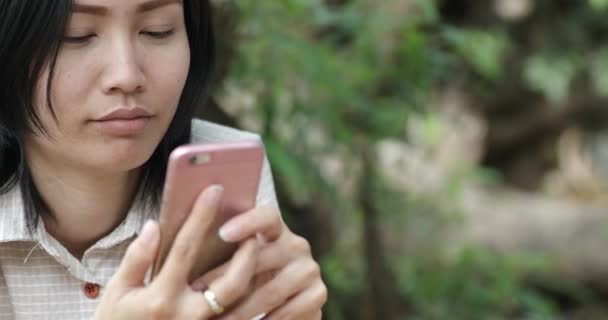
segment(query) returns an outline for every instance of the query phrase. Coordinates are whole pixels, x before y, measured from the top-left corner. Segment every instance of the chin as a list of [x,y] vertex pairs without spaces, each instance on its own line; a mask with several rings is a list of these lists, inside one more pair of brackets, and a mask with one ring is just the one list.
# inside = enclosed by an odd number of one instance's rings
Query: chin
[[118,157],[114,157],[114,158],[102,160],[101,162],[97,161],[91,165],[101,171],[111,173],[117,173],[128,172],[133,170],[139,168],[145,164],[149,158],[142,159],[138,157],[139,158]]
[[102,154],[98,154],[99,157],[92,158],[90,163],[95,163],[94,166],[98,168],[103,168],[103,171],[120,172],[127,172],[138,168],[144,165],[150,158],[156,148],[137,145],[127,147],[111,148]]

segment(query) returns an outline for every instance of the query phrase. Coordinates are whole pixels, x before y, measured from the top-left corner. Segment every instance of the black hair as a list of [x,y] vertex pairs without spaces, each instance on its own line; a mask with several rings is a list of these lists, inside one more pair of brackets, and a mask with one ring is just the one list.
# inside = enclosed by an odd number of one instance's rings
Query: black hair
[[[32,232],[36,228],[39,217],[44,214],[51,214],[33,182],[29,168],[24,155],[24,137],[29,134],[44,133],[45,131],[33,105],[33,98],[38,80],[44,67],[48,62],[50,75],[46,86],[48,106],[54,116],[51,100],[52,79],[63,36],[71,14],[73,0],[0,0],[0,195],[8,193],[16,186],[20,186],[28,229]],[[215,56],[211,6],[208,0],[183,0],[184,15],[190,48],[191,60],[187,81],[182,92],[176,113],[167,131],[151,157],[144,166],[139,188],[140,201],[149,206],[158,207],[164,183],[166,166],[170,152],[176,147],[189,141],[191,132],[191,121],[196,109],[204,104],[208,97]]]

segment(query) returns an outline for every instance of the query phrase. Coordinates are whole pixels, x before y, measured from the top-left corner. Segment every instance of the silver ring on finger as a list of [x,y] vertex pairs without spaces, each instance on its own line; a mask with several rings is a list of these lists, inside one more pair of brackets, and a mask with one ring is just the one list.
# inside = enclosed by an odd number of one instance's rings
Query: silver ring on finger
[[209,289],[208,289],[203,292],[203,295],[207,303],[213,312],[217,315],[219,315],[223,313],[225,309],[224,308],[218,301],[214,292]]

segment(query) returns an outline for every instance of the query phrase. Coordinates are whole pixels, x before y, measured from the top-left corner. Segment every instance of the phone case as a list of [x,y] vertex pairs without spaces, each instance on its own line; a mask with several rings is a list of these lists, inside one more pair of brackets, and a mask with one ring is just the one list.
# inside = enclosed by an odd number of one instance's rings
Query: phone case
[[198,259],[189,276],[190,282],[216,267],[229,260],[236,249],[236,245],[225,243],[218,235],[219,228],[228,220],[236,215],[250,210],[255,207],[262,167],[264,159],[264,147],[259,141],[247,141],[243,142],[181,146],[173,151],[169,160],[165,185],[163,192],[159,224],[161,229],[161,242],[158,255],[153,267],[152,277],[159,273],[180,228],[190,213],[199,194],[209,186],[217,184],[224,187],[221,209],[213,225]]

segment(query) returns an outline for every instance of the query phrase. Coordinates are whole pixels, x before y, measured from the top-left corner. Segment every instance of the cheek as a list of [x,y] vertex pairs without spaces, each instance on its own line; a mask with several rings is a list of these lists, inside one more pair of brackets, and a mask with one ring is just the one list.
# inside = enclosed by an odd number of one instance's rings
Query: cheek
[[157,57],[151,57],[150,61],[151,65],[149,74],[151,79],[148,79],[150,86],[147,90],[153,90],[153,95],[156,96],[157,101],[163,101],[162,109],[170,107],[176,108],[178,103],[187,79],[190,66],[190,52],[187,44],[182,46],[171,52],[169,56]]
[[172,96],[178,100],[185,86],[187,79],[189,68],[189,63],[179,62],[181,63],[173,64],[169,65],[165,70],[159,77],[163,82],[163,86],[165,93],[167,97]]
[[[82,113],[83,100],[82,93],[88,90],[90,81],[86,77],[88,68],[81,68],[82,72],[80,72],[67,68],[65,61],[67,59],[58,59],[55,65],[53,78],[51,82],[51,97],[50,102],[52,106],[52,110],[49,107],[49,101],[47,93],[48,80],[50,72],[48,66],[44,69],[37,84],[33,100],[35,108],[41,119],[44,119],[45,126],[49,126],[49,130],[57,124],[51,112],[52,111],[56,117],[58,122],[63,123],[68,123]],[[80,111],[76,110],[77,106],[81,106]]]
[[[62,51],[56,63],[52,85],[52,103],[55,108],[63,107],[69,109],[75,109],[78,105],[81,112],[87,109],[86,100],[92,92],[93,93],[97,84],[100,65],[99,59],[95,59],[90,54],[78,54],[68,51]],[[75,110],[64,110],[67,116],[70,111],[77,111]]]

